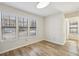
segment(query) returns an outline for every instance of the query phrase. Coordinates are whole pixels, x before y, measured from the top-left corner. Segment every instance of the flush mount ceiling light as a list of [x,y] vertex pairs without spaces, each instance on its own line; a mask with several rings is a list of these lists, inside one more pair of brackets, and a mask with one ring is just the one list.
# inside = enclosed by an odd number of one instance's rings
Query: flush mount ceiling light
[[44,8],[49,5],[49,2],[40,2],[37,4],[37,8]]

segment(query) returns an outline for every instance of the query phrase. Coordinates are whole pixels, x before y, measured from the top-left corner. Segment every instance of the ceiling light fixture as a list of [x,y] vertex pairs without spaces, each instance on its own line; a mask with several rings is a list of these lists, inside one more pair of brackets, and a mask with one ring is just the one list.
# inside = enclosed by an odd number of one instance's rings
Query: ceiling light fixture
[[49,5],[49,2],[40,2],[37,4],[37,8],[44,8]]

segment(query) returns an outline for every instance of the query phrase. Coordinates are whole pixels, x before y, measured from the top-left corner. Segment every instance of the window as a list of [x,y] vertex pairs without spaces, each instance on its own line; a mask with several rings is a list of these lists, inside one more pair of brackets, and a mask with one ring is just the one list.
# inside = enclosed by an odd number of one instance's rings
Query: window
[[19,24],[19,38],[22,38],[23,39],[27,37],[28,35],[28,22],[27,18],[22,18],[20,17],[18,22]]
[[36,36],[36,20],[32,18],[30,19],[29,19],[25,17],[20,16],[22,17],[14,16],[11,15],[6,13],[7,14],[3,13],[2,12],[1,21],[1,33],[2,31],[1,36],[2,36],[2,40],[8,40],[21,39],[26,39],[27,37],[31,37]]
[[69,25],[69,31],[70,33],[74,33],[77,34],[78,32],[78,22],[70,22]]
[[15,16],[11,16],[3,14],[2,13],[1,26],[2,32],[2,36],[3,40],[10,40],[8,39],[12,40],[10,39],[16,39],[16,17]]
[[30,34],[29,32],[30,36],[36,36],[36,20],[31,20],[30,23]]

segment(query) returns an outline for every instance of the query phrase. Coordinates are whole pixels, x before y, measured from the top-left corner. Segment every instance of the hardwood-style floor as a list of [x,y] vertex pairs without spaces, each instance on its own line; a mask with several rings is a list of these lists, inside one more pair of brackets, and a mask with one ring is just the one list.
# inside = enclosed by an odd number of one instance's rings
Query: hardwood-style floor
[[79,56],[79,50],[75,41],[68,40],[66,44],[64,45],[63,46],[52,43],[46,41],[42,41],[37,43],[26,46],[25,46],[21,48],[16,49],[5,53],[4,54],[0,54],[2,56]]

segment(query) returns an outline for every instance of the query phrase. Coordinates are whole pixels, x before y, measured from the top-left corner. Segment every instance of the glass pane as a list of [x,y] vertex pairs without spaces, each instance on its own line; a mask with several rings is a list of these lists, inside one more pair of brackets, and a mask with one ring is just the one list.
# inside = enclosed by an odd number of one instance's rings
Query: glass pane
[[36,36],[36,20],[31,20],[30,23],[30,36]]
[[25,18],[20,18],[19,21],[19,37],[20,39],[24,39],[27,38],[28,32],[28,20]]
[[78,34],[78,22],[70,22],[69,25],[69,32],[74,34]]
[[[7,15],[3,14],[5,15],[2,15],[1,23],[2,25],[2,36],[3,40],[11,40],[16,39],[16,20],[15,16],[11,16]],[[12,18],[13,18],[13,19],[12,20]]]
[[30,26],[30,36],[35,36],[36,34],[36,28],[31,28]]

